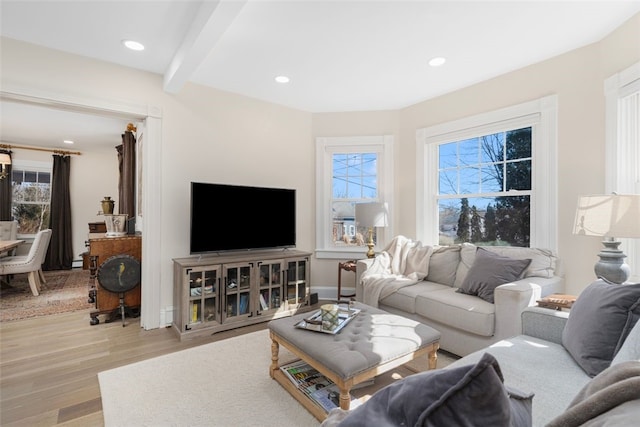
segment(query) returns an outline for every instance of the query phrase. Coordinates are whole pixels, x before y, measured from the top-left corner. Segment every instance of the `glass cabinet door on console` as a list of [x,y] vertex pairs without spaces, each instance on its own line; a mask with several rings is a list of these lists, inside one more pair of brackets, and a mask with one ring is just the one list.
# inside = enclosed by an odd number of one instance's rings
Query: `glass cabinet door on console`
[[223,268],[225,292],[225,299],[223,308],[224,322],[245,317],[252,315],[251,310],[251,285],[252,271],[254,263],[244,263],[226,264]]
[[287,260],[287,265],[286,294],[288,309],[299,307],[303,305],[307,305],[310,291],[308,268],[307,267],[309,261],[306,257],[304,258]]
[[283,279],[282,270],[283,260],[272,260],[270,261],[258,261],[257,263],[259,270],[258,285],[259,293],[256,311],[258,315],[274,310],[278,310],[282,304],[281,294]]
[[187,291],[188,309],[184,314],[186,318],[184,322],[188,329],[211,323],[221,323],[220,296],[220,266],[210,266],[208,267],[199,267],[189,268],[185,270],[186,278],[189,284]]

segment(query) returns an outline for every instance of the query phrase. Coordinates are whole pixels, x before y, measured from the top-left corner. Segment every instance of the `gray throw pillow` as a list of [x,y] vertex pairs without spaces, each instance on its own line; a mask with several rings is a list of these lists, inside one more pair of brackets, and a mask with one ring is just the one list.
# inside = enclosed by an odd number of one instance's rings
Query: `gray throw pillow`
[[636,322],[635,326],[631,329],[624,342],[610,364],[612,365],[628,361],[640,361],[640,322]]
[[455,281],[456,273],[460,259],[461,245],[452,245],[448,246],[436,247],[432,253],[429,262],[428,276],[425,280],[432,282],[453,286]]
[[[338,427],[373,426],[379,427],[388,426],[478,426],[480,421],[482,425],[501,426],[532,426],[531,405],[533,394],[527,394],[504,387],[502,374],[498,362],[491,354],[485,353],[477,364],[461,366],[456,368],[433,370],[408,376],[377,391],[370,399],[347,414],[330,413],[330,417],[341,416]],[[322,425],[332,425],[330,420]]]
[[531,262],[531,259],[515,259],[499,255],[478,246],[474,262],[457,292],[477,296],[490,303],[494,303],[494,292],[496,287],[503,284],[512,282],[521,278]]
[[589,376],[594,377],[608,367],[624,342],[627,336],[640,317],[640,283],[622,285],[609,283],[600,278],[584,289],[571,308],[562,336],[562,345]]

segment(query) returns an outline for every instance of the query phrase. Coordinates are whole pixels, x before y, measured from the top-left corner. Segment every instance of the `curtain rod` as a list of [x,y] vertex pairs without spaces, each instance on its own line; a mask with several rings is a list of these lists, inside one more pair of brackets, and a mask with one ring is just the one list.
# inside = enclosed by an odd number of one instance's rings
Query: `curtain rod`
[[71,151],[56,149],[48,149],[39,147],[35,147],[23,145],[18,145],[0,144],[0,149],[12,149],[12,148],[38,151],[53,152],[54,154],[69,155],[81,155],[82,153],[78,151]]

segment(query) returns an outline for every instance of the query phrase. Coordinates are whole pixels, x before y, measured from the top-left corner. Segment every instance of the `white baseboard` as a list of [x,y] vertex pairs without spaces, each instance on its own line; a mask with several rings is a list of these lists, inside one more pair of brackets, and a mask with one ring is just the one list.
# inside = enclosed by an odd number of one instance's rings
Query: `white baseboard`
[[[311,293],[318,293],[318,298],[321,300],[337,300],[337,286],[313,286],[311,289]],[[342,287],[341,292],[348,295],[355,294],[355,288],[347,287]]]
[[172,323],[173,319],[174,308],[172,305],[168,307],[163,308],[165,309],[161,309],[160,316],[160,327],[170,327]]

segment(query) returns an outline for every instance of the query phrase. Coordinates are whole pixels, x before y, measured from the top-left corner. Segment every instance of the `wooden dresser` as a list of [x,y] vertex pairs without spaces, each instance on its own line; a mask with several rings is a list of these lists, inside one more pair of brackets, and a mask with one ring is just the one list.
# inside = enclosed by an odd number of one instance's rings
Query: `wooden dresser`
[[[117,316],[120,306],[120,299],[118,294],[109,291],[101,287],[96,277],[99,267],[110,257],[118,255],[129,255],[141,262],[141,235],[130,235],[119,237],[106,237],[105,233],[90,233],[88,242],[90,265],[90,285],[89,298],[91,302],[95,302],[95,309],[91,309],[91,317],[90,324],[95,325],[99,323],[98,315],[107,314],[107,322],[114,319],[110,318]],[[138,316],[141,303],[141,285],[124,294],[125,309],[129,315]]]

